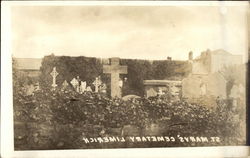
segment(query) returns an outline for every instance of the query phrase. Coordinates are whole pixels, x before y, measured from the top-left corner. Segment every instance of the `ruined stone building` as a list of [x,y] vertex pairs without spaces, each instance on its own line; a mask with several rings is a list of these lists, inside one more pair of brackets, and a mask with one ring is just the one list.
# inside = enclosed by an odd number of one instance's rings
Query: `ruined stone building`
[[203,52],[202,52],[200,56],[195,59],[192,59],[192,52],[190,52],[189,59],[190,62],[192,62],[192,74],[205,74],[218,72],[218,71],[223,69],[225,67],[234,65],[238,65],[242,64],[242,56],[240,55],[233,55],[221,49],[213,51],[208,50]]
[[190,52],[189,57],[189,62],[191,62],[192,66],[192,70],[189,76],[188,77],[183,79],[182,82],[182,97],[192,101],[202,98],[210,98],[209,101],[213,100],[218,97],[222,98],[226,98],[227,96],[227,89],[226,91],[227,82],[223,75],[219,72],[221,71],[226,67],[236,65],[241,65],[242,63],[242,56],[240,55],[233,55],[225,51],[220,49],[220,50],[211,51],[209,50],[202,52],[200,56],[194,59],[192,57],[192,52]]

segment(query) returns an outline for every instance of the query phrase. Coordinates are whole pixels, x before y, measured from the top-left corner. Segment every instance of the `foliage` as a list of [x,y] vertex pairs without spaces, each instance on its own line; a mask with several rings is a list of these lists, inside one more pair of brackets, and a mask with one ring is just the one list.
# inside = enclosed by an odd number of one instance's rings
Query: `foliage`
[[[76,144],[81,144],[79,138],[83,134],[89,136],[100,136],[100,132],[115,128],[122,128],[126,125],[133,125],[144,130],[146,126],[152,123],[163,124],[165,131],[164,135],[200,136],[217,136],[223,139],[222,145],[227,145],[240,144],[244,143],[241,128],[241,124],[245,118],[242,109],[228,107],[226,101],[222,101],[218,102],[218,108],[210,109],[204,106],[195,104],[191,104],[181,100],[173,102],[163,97],[144,98],[125,101],[117,98],[111,99],[103,95],[92,93],[79,94],[72,91],[39,91],[35,92],[34,96],[23,96],[21,92],[14,96],[14,101],[15,121],[34,123],[37,125],[27,129],[32,136],[32,140],[36,140],[40,136],[41,141],[45,137],[35,133],[44,133],[43,130],[39,130],[39,126],[46,124],[48,126],[47,129],[52,127],[54,132],[49,132],[53,136],[49,136],[50,141],[44,144],[51,144],[53,148],[70,148],[74,147],[79,148]],[[191,144],[186,144],[188,147]],[[178,144],[182,146],[185,144]],[[40,146],[34,148],[41,148]]]

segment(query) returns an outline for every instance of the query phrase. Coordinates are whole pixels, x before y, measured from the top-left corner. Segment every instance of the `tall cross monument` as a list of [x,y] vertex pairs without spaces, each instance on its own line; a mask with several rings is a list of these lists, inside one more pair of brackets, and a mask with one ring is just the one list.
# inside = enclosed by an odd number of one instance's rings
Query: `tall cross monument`
[[111,75],[111,97],[117,97],[121,98],[121,93],[119,85],[119,74],[127,74],[127,66],[121,66],[119,63],[119,58],[111,58],[111,65],[103,65],[103,73],[110,73]]
[[53,81],[52,86],[54,91],[56,87],[57,86],[56,82],[56,78],[58,74],[57,70],[56,72],[56,67],[53,67],[53,71],[50,73],[53,78]]

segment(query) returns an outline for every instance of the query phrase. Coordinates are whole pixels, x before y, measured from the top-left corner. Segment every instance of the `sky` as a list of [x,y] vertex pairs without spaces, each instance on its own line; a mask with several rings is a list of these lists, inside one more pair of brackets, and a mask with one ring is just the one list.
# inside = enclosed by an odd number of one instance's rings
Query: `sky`
[[247,53],[247,37],[248,39],[246,15],[247,11],[247,6],[225,6],[222,5],[218,6],[13,6],[11,9],[12,52],[14,57],[25,58],[41,58],[46,55],[52,54],[70,56],[79,56],[100,57],[104,58],[113,57],[143,59],[151,59],[160,60],[165,59],[169,56],[176,60],[184,60],[188,59],[188,52],[192,51],[196,57],[203,51],[210,49],[210,50],[223,49],[233,54],[243,54]]

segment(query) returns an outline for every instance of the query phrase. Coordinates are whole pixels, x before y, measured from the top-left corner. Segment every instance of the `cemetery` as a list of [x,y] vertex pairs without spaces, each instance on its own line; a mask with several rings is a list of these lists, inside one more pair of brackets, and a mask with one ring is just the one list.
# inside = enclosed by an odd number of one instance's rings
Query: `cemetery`
[[[15,150],[75,149],[123,148],[160,147],[216,146],[227,145],[245,145],[245,104],[244,79],[240,81],[239,76],[243,69],[244,65],[240,63],[232,68],[220,72],[214,68],[213,61],[220,52],[207,52],[212,66],[211,72],[209,67],[197,70],[195,66],[198,62],[199,68],[204,57],[194,60],[190,58],[186,61],[163,60],[155,61],[112,58],[108,59],[103,59],[88,57],[76,57],[48,55],[43,58],[38,76],[25,76],[15,65],[15,60],[13,60],[13,93]],[[221,141],[206,141],[210,138],[217,138]],[[128,141],[133,138],[141,141]],[[90,141],[94,143],[85,143]]]

